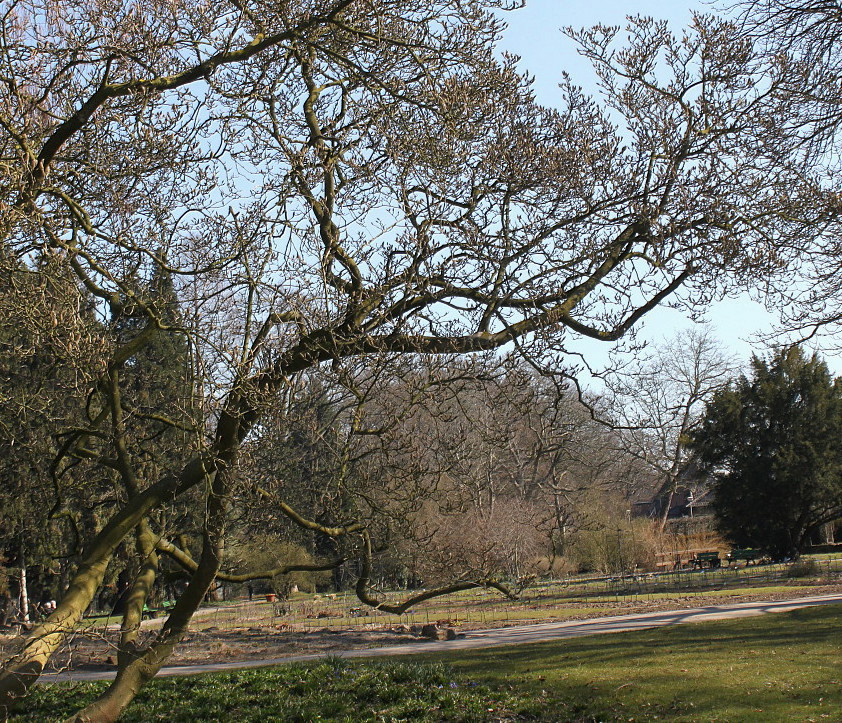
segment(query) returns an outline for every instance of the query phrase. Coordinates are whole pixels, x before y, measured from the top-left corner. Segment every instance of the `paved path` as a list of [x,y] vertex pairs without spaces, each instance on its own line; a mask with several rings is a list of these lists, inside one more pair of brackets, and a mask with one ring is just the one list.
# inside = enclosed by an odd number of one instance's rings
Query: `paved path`
[[[528,625],[512,627],[469,631],[452,641],[419,642],[375,648],[337,651],[329,654],[347,658],[367,658],[467,650],[516,644],[545,642],[590,635],[641,630],[683,623],[753,616],[774,612],[783,612],[806,607],[842,603],[842,593],[780,601],[739,603],[681,610]],[[326,652],[315,654],[295,655],[277,658],[214,664],[171,666],[162,668],[158,676],[178,676],[272,666],[281,664],[324,659]],[[75,671],[41,676],[40,682],[47,683],[73,681],[107,680],[115,678],[115,671],[101,671],[97,672]]]

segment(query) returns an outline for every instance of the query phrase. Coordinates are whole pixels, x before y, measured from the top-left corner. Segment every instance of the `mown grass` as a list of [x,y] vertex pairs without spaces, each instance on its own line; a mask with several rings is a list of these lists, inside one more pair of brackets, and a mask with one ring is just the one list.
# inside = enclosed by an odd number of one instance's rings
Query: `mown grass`
[[447,658],[456,673],[477,680],[495,690],[511,690],[532,703],[517,710],[538,720],[633,721],[787,721],[842,721],[842,606],[834,605],[750,618],[685,625],[641,632],[591,637],[557,643],[490,649]]
[[[734,620],[692,624],[632,633],[596,636],[566,641],[415,658],[412,663],[350,662],[335,658],[311,665],[153,681],[141,694],[124,721],[501,721],[658,721],[707,722],[842,721],[842,606],[836,605]],[[58,721],[88,702],[103,685],[42,686],[11,716],[13,721]]]

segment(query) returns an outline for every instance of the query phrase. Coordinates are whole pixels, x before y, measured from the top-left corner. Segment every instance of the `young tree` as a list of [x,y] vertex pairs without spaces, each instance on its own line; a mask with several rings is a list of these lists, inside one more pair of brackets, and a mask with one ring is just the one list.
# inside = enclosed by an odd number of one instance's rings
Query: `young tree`
[[[3,3],[0,100],[0,244],[33,269],[48,254],[78,279],[110,320],[144,318],[142,329],[128,341],[107,334],[108,357],[85,399],[86,423],[72,431],[55,464],[95,463],[112,486],[108,519],[86,531],[85,551],[55,613],[31,633],[0,676],[0,708],[24,693],[91,602],[117,548],[131,536],[149,563],[131,584],[115,683],[79,719],[113,721],[166,660],[221,568],[228,511],[239,481],[240,455],[283,392],[303,373],[325,364],[340,370],[359,361],[383,378],[400,372],[406,355],[469,354],[513,345],[535,363],[558,364],[568,333],[615,341],[668,296],[687,306],[781,266],[782,252],[809,244],[826,205],[798,143],[777,129],[792,110],[733,23],[699,16],[683,38],[651,20],[633,20],[625,49],[614,31],[599,27],[578,37],[603,78],[604,96],[598,103],[565,81],[560,111],[539,107],[511,58],[497,59],[501,0],[337,0],[108,3],[103,0],[17,0]],[[147,479],[123,391],[127,364],[160,333],[189,337],[206,429],[184,450],[185,466]],[[153,553],[164,547],[191,571],[191,581],[154,641],[141,647],[136,628],[155,570]],[[363,602],[391,610],[369,592],[373,532],[364,518],[320,523],[273,496],[279,511],[306,529],[353,540],[361,571],[356,589]],[[192,491],[205,495],[201,548],[195,560],[156,529],[155,510]],[[175,323],[136,289],[165,270],[172,277],[184,316]],[[494,585],[497,581],[473,579],[462,585]]]
[[716,394],[708,405],[703,423],[692,435],[692,450],[703,466],[713,477],[713,502],[718,525],[734,545],[763,548],[776,559],[798,557],[820,526],[842,517],[842,378],[832,378],[825,363],[815,355],[808,359],[798,346],[780,349],[768,362],[756,357],[752,360],[752,377],[743,376]]

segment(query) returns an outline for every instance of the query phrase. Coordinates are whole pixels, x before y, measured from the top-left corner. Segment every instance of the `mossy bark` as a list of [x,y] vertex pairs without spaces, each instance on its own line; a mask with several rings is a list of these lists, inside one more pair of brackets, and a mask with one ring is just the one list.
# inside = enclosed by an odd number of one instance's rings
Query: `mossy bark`
[[50,659],[69,633],[75,629],[101,584],[110,560],[116,548],[150,511],[206,477],[205,465],[198,459],[187,466],[179,477],[167,477],[128,502],[109,522],[94,539],[56,610],[43,622],[30,631],[21,650],[4,664],[0,677],[0,716],[16,701],[25,695],[30,686],[38,679]]
[[148,521],[144,520],[138,525],[136,548],[141,560],[141,564],[125,602],[125,609],[121,626],[121,638],[118,653],[118,661],[123,658],[130,659],[137,652],[144,607],[149,599],[158,570],[158,557],[156,549],[156,538],[149,526]]
[[219,474],[215,480],[208,504],[208,512],[202,553],[196,569],[186,590],[179,600],[154,642],[146,649],[133,652],[127,651],[118,658],[118,672],[116,678],[100,698],[68,719],[66,723],[112,723],[116,721],[144,685],[156,675],[187,631],[191,618],[210,588],[221,565],[224,540],[224,526],[230,486],[224,474]]

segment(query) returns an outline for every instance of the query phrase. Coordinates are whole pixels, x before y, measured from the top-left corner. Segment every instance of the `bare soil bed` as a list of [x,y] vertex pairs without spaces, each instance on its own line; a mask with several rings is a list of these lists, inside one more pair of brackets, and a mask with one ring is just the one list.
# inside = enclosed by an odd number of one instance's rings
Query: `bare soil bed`
[[[286,631],[285,626],[229,629],[225,630],[204,626],[200,620],[169,660],[167,665],[184,665],[255,660],[305,654],[330,654],[341,650],[362,649],[398,644],[410,644],[422,639],[418,627],[394,626],[377,629],[346,629],[326,627],[306,632]],[[750,593],[739,595],[683,595],[655,600],[615,603],[598,608],[592,603],[565,602],[566,615],[556,618],[545,614],[534,622],[587,619],[598,617],[694,608],[766,600],[771,601],[842,592],[842,584],[814,585],[795,584],[780,592]],[[79,633],[55,656],[51,668],[59,670],[107,670],[115,667],[118,632],[110,630],[105,633]],[[515,623],[498,622],[452,624],[448,621],[440,621],[442,625],[451,625],[459,632],[475,629],[529,624],[530,620],[519,620]],[[5,656],[21,638],[8,632],[0,633],[0,656]],[[154,636],[154,630],[145,630],[144,636]],[[579,605],[582,613],[568,612]]]

